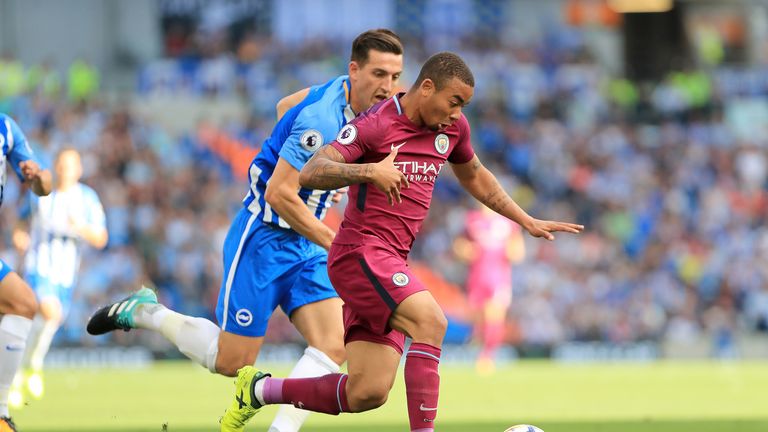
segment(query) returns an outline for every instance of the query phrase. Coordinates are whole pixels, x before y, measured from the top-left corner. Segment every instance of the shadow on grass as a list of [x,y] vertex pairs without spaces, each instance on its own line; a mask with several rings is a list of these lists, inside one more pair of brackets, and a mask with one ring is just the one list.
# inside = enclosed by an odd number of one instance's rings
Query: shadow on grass
[[[768,419],[762,420],[695,420],[661,421],[650,420],[640,421],[592,422],[540,422],[534,423],[546,432],[688,432],[768,432]],[[302,432],[407,432],[407,425],[379,425],[309,426],[302,428]],[[437,431],[442,432],[501,432],[513,425],[497,423],[460,423],[455,422],[448,424],[438,424]],[[107,431],[103,429],[76,429],[79,432],[211,432],[211,429],[197,428],[179,428],[158,426],[158,428],[112,428]],[[66,429],[46,429],[26,428],[24,432],[61,432]],[[246,428],[246,432],[256,432],[257,427]],[[75,431],[73,428],[65,431]]]

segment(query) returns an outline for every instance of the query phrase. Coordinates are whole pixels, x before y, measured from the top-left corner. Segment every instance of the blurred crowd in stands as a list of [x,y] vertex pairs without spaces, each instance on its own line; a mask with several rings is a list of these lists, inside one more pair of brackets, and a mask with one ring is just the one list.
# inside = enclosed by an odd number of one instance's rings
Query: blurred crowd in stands
[[[470,39],[454,49],[463,55],[476,75],[475,97],[466,112],[473,127],[473,145],[483,160],[524,208],[537,217],[577,221],[587,226],[582,236],[560,235],[551,243],[526,237],[527,258],[513,270],[514,297],[506,340],[518,346],[550,347],[564,341],[601,341],[619,343],[642,341],[690,342],[704,338],[712,341],[715,355],[734,355],[734,338],[742,334],[768,332],[768,103],[768,75],[762,65],[679,71],[656,83],[634,83],[606,73],[583,46],[559,43],[552,37],[535,46],[506,46]],[[94,345],[147,336],[133,332],[99,340],[84,335],[83,325],[93,309],[147,282],[157,287],[163,302],[186,313],[212,318],[222,273],[220,249],[230,221],[247,189],[246,179],[209,146],[197,129],[174,137],[149,116],[139,116],[126,105],[105,104],[100,97],[98,73],[84,63],[60,78],[44,66],[22,65],[6,57],[0,61],[0,109],[16,118],[39,156],[48,163],[61,146],[74,146],[83,153],[84,181],[97,190],[106,208],[110,240],[107,251],[86,254],[74,306],[57,343]],[[194,41],[170,40],[173,55],[145,66],[138,74],[137,97],[196,95],[204,99],[237,98],[248,103],[249,120],[218,125],[224,133],[256,152],[274,121],[274,104],[282,95],[345,72],[347,44],[316,41],[300,47],[284,47],[263,38],[244,38],[234,50],[213,37]],[[448,172],[439,181],[430,215],[410,258],[461,288],[467,268],[453,253],[453,240],[463,233],[464,213],[474,205]],[[2,212],[2,258],[20,265],[10,241],[19,191],[12,180]],[[407,40],[405,85],[410,85],[429,51],[417,41]],[[273,340],[293,339],[292,329],[277,323],[268,337]],[[3,79],[12,66],[23,80]]]

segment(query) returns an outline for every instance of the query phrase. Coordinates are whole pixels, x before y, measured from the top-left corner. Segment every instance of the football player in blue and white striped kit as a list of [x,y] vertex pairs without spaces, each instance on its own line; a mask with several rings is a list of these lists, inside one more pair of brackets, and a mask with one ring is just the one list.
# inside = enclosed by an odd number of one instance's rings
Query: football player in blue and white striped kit
[[[31,289],[8,264],[0,260],[0,430],[16,430],[10,418],[8,407],[8,398],[12,382],[22,362],[22,357],[32,325],[32,319],[37,311],[38,306],[34,294]],[[0,112],[0,147],[2,151],[0,158],[0,206],[2,202],[6,178],[6,164],[10,165],[21,181],[29,184],[33,192],[39,196],[49,195],[51,188],[51,173],[41,168],[34,158],[26,138],[14,120],[5,114]]]
[[[42,374],[43,362],[55,334],[69,311],[79,268],[83,242],[99,249],[105,248],[108,240],[105,213],[101,202],[93,189],[79,181],[82,175],[82,165],[79,153],[74,148],[65,148],[58,153],[54,163],[54,190],[46,197],[31,197],[28,249],[25,262],[25,277],[36,294],[39,305],[39,312],[32,329],[25,352],[22,369],[18,374],[11,391],[10,401],[12,407],[22,407],[24,396],[22,390],[24,384],[30,396],[40,400],[44,392]],[[16,246],[20,249],[25,249],[22,244]]]
[[[358,114],[391,95],[402,72],[403,50],[399,37],[389,30],[380,29],[364,32],[353,41],[348,74],[288,96],[278,104],[278,122],[249,169],[250,188],[231,226],[224,245],[224,274],[216,311],[220,327],[205,319],[184,316],[159,305],[153,292],[146,288],[119,302],[101,309],[89,320],[88,331],[92,334],[99,334],[116,329],[145,328],[159,331],[189,357],[213,372],[234,377],[240,367],[254,364],[263,342],[269,318],[279,305],[309,345],[292,372],[291,377],[318,376],[337,372],[345,359],[341,302],[327,276],[327,251],[336,233],[321,222],[334,197],[334,192],[302,189],[298,181],[299,171],[319,147],[334,139],[341,128]],[[297,431],[309,413],[289,406],[280,410],[269,431]]]

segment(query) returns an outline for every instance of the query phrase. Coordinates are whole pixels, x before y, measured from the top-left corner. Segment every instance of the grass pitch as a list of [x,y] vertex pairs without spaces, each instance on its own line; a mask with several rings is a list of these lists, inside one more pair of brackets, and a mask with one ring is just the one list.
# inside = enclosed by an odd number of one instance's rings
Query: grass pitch
[[[470,367],[447,365],[441,367],[442,386],[437,426],[440,432],[499,432],[516,423],[534,424],[549,432],[711,432],[768,432],[768,362],[665,362],[642,364],[597,363],[573,365],[520,361],[501,368],[492,376],[479,378]],[[46,373],[46,394],[43,400],[30,402],[23,410],[11,412],[22,432],[65,431],[117,432],[140,431],[197,432],[218,430],[217,419],[232,400],[232,379],[214,375],[188,362],[163,362],[146,369],[51,370]],[[308,432],[389,432],[409,430],[401,370],[389,400],[383,408],[362,414],[343,414],[339,417],[314,414],[302,430]],[[277,409],[268,406],[255,417],[246,430],[265,431]],[[264,368],[282,377],[287,371],[285,366],[271,368]]]

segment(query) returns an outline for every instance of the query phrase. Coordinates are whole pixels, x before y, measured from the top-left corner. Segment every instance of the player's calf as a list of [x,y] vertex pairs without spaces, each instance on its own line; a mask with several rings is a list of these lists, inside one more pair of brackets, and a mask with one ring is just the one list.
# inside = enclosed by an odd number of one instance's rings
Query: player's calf
[[215,368],[217,373],[227,376],[237,376],[238,370],[246,366],[254,365],[263,343],[263,337],[252,337],[239,335],[225,331],[219,333],[218,344],[218,352],[215,359]]

